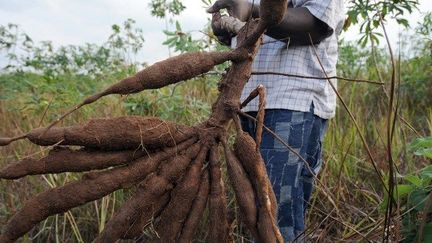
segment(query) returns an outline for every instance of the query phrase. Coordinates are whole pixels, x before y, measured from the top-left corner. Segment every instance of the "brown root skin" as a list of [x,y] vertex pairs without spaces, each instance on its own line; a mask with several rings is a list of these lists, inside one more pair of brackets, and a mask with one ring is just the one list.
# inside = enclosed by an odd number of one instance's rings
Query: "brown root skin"
[[136,221],[138,221],[143,216],[146,218],[151,218],[154,212],[152,211],[142,211],[148,207],[154,205],[157,199],[163,196],[166,192],[173,187],[167,179],[156,175],[151,175],[144,183],[144,185],[136,192],[132,198],[125,202],[122,206],[116,213],[114,217],[110,220],[101,233],[94,241],[94,243],[113,243],[124,236]]
[[30,175],[69,172],[80,172],[103,169],[115,166],[123,165],[137,158],[147,155],[146,151],[137,150],[119,151],[99,151],[80,149],[82,150],[72,150],[66,147],[55,147],[47,156],[38,160],[32,159],[25,159],[16,163],[12,163],[0,171],[0,178],[5,179],[15,179]]
[[217,146],[213,146],[210,151],[210,176],[211,182],[210,186],[209,207],[209,235],[208,241],[215,243],[223,242],[227,242],[228,238],[227,206],[225,196],[225,191],[223,182],[222,178],[221,167],[218,148]]
[[[49,131],[45,128],[38,128],[31,131],[27,134],[27,139],[31,141],[32,143],[43,146],[49,146],[57,144],[59,144],[65,141],[65,130],[67,129],[71,129],[75,128],[76,129],[80,126],[76,126],[72,127],[56,127],[49,130]],[[67,142],[63,144],[68,146]]]
[[146,228],[151,224],[154,219],[158,217],[169,201],[170,197],[169,192],[168,192],[154,201],[152,204],[144,208],[139,214],[138,218],[127,230],[120,239],[134,239],[142,237]]
[[0,137],[0,146],[5,146],[9,145],[12,141],[12,139],[10,138]]
[[93,173],[92,177],[83,177],[82,180],[73,182],[61,187],[51,189],[41,193],[28,200],[24,205],[8,222],[0,239],[7,241],[15,241],[41,221],[51,215],[64,212],[70,209],[100,198],[109,194],[118,189],[128,187],[141,181],[150,173],[156,170],[160,162],[173,156],[180,151],[186,149],[194,143],[196,139],[190,139],[174,147],[167,148],[147,158],[138,159],[128,165],[101,172]]
[[221,82],[219,84],[219,90],[221,93],[213,107],[213,112],[209,119],[209,123],[217,127],[223,127],[227,126],[232,117],[232,113],[239,110],[241,93],[250,77],[252,68],[252,61],[258,50],[260,41],[260,37],[264,31],[260,32],[261,33],[255,32],[256,36],[247,42],[245,40],[249,30],[253,30],[257,28],[258,22],[254,21],[250,21],[241,29],[238,38],[238,43],[242,46],[235,49],[240,53],[245,53],[242,55],[248,56],[248,58],[233,63],[228,72]]
[[201,183],[199,190],[195,199],[192,205],[191,210],[184,224],[180,235],[178,239],[178,243],[190,243],[193,239],[194,235],[203,215],[207,202],[210,189],[209,174],[207,169],[202,172]]
[[276,221],[278,217],[278,208],[276,196],[273,190],[273,185],[272,187],[271,183],[268,183],[268,184],[269,199],[271,204],[270,211],[272,216]]
[[0,146],[6,146],[15,141],[20,140],[26,138],[27,134],[26,134],[24,135],[23,135],[11,138],[4,138],[0,137]]
[[[242,108],[244,108],[247,104],[258,96],[259,96],[259,104],[258,111],[256,119],[257,120],[256,131],[256,147],[257,151],[259,150],[262,138],[263,124],[264,126],[265,109],[266,91],[264,86],[260,84],[259,86],[252,91],[246,99],[242,102],[241,107]],[[242,129],[237,129],[238,132]]]
[[183,153],[178,154],[176,159],[175,162],[171,162],[164,164],[161,165],[157,174],[165,178],[172,183],[175,184],[189,166],[192,159],[196,159],[197,155],[199,158],[203,145],[198,142],[199,143],[196,143],[191,146]]
[[[277,210],[277,205],[271,205],[275,202],[270,198],[274,197],[274,193],[266,170],[265,165],[260,153],[256,149],[256,145],[252,137],[244,132],[239,132],[237,135],[235,145],[235,152],[240,161],[251,179],[253,185],[258,197],[259,204],[258,213],[260,217],[266,220],[266,223],[261,223],[261,226],[258,227],[258,231],[261,238],[265,236],[261,235],[271,230],[278,242],[283,242],[282,236],[277,226]],[[267,216],[270,220],[271,224],[267,224]],[[259,224],[260,219],[258,221]]]
[[176,186],[171,193],[171,198],[169,203],[165,209],[161,212],[160,219],[156,226],[156,231],[160,238],[155,240],[157,242],[175,242],[181,232],[182,226],[187,217],[199,189],[201,174],[201,170],[207,154],[208,149],[207,147],[203,147],[195,159],[186,173],[181,180]]
[[[210,71],[214,66],[225,62],[229,60],[236,60],[241,58],[237,52],[233,51],[226,52],[204,52],[186,53],[158,62],[147,68],[139,72],[134,76],[130,78],[141,84],[142,89],[155,89],[159,88],[182,81],[190,79]],[[132,81],[128,81],[128,83],[132,83]],[[134,86],[135,90],[137,86]]]
[[257,216],[258,216],[256,204],[256,196],[254,190],[250,181],[243,167],[237,158],[225,142],[223,144],[227,166],[227,170],[230,181],[231,184],[235,193],[236,200],[239,208],[241,219],[255,239],[258,239],[257,222]]
[[74,145],[107,150],[114,150],[137,149],[141,147],[148,149],[168,146],[172,146],[192,136],[194,132],[193,128],[161,120],[157,118],[149,117],[130,116],[126,117],[92,119],[86,124],[82,126],[79,125],[67,127],[54,127],[49,130],[42,128],[36,129],[30,132],[27,137],[32,143],[45,146],[59,143],[62,145]]
[[139,218],[140,216],[147,218],[153,215],[148,215],[150,212],[143,211],[144,208],[152,204],[156,199],[160,197],[168,191],[172,189],[172,183],[176,180],[175,176],[177,176],[185,170],[190,162],[198,153],[201,146],[200,144],[194,144],[171,159],[167,162],[162,164],[161,167],[172,168],[169,173],[158,172],[157,174],[153,174],[147,177],[133,197],[123,204],[121,208],[117,212],[112,219],[108,222],[103,231],[94,242],[114,242],[124,236],[126,233]]
[[244,132],[241,132],[237,134],[236,140],[234,146],[234,150],[237,157],[239,159],[250,178],[255,190],[259,196],[260,205],[265,206],[270,204],[269,197],[269,189],[268,185],[270,184],[264,162],[260,154],[256,149],[256,144],[251,136]]
[[266,95],[265,87],[262,85],[258,85],[257,89],[259,93],[259,106],[257,115],[256,134],[256,140],[255,138],[256,144],[256,150],[259,151],[262,139],[262,135],[264,122],[265,115]]
[[[278,242],[276,235],[272,227],[273,223],[270,214],[264,210],[259,209],[259,213],[258,220],[257,224],[259,236],[259,241],[265,243],[273,243]],[[283,243],[283,240],[282,242],[278,241],[281,243]]]

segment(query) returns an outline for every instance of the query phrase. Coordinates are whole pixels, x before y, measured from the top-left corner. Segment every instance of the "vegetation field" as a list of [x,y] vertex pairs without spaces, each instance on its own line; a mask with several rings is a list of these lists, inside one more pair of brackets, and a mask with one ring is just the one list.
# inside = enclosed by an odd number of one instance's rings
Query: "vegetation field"
[[[360,42],[340,41],[340,55],[337,75],[355,80],[339,80],[338,89],[346,107],[339,101],[335,118],[331,118],[324,144],[324,165],[318,179],[307,217],[308,227],[303,236],[310,242],[378,242],[386,239],[392,242],[432,242],[432,16],[430,12],[419,22],[411,21],[398,46],[394,46],[392,56],[384,43],[385,38],[374,35],[374,30],[362,32]],[[0,52],[7,62],[0,73],[0,136],[13,136],[48,124],[86,97],[146,66],[136,61],[137,53],[149,51],[141,49],[145,36],[131,19],[112,27],[112,33],[105,43],[55,47],[48,41],[37,44],[15,24],[0,25]],[[65,119],[63,125],[77,124],[94,117],[113,117],[125,115],[155,116],[163,119],[191,125],[205,120],[211,112],[211,105],[217,97],[217,83],[226,66],[221,65],[206,75],[178,84],[129,96],[109,96],[81,109]],[[122,203],[134,191],[133,189],[118,191],[95,202],[49,218],[41,223],[23,238],[21,242],[90,242]],[[39,192],[79,179],[82,173],[65,173],[27,177],[16,181],[0,180],[0,232],[7,221],[22,205],[24,201]],[[199,39],[182,30],[181,23],[176,23],[173,30],[165,30],[167,47],[178,53],[205,50],[223,50],[207,27],[202,31],[209,34]],[[0,149],[0,167],[27,157],[39,158],[47,154],[47,149],[32,145],[24,140]],[[248,242],[250,238],[242,227],[236,227],[231,230],[236,242]],[[239,219],[232,190],[228,188],[227,199],[234,222]],[[208,217],[204,217],[197,236],[197,242],[205,242]],[[379,24],[371,23],[370,29],[380,28]],[[166,17],[157,12],[154,7],[156,17]],[[352,17],[362,13],[350,12]],[[358,80],[367,80],[375,82],[358,82]],[[374,38],[380,38],[379,45]]]

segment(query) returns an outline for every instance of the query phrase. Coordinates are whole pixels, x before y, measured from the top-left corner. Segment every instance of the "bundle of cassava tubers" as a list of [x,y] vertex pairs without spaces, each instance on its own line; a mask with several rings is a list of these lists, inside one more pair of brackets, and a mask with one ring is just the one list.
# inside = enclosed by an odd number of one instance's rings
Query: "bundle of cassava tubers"
[[[47,156],[38,160],[27,159],[11,164],[0,171],[0,178],[12,180],[30,175],[69,172],[85,172],[82,179],[41,193],[28,200],[8,221],[0,235],[0,242],[14,242],[46,218],[101,198],[117,190],[136,186],[136,192],[118,209],[94,242],[114,242],[120,239],[142,239],[143,233],[150,224],[153,228],[154,236],[146,234],[146,240],[153,242],[191,242],[205,208],[209,208],[208,242],[226,242],[230,240],[227,216],[227,206],[222,173],[219,147],[223,147],[229,180],[234,191],[242,222],[257,241],[264,242],[283,242],[276,220],[277,209],[276,200],[259,149],[262,129],[258,129],[256,140],[241,130],[238,114],[241,108],[240,95],[251,73],[251,64],[260,45],[261,37],[267,28],[280,22],[286,11],[287,0],[261,0],[261,18],[248,21],[238,34],[238,47],[229,52],[191,53],[180,55],[155,64],[87,99],[48,127],[36,129],[24,135],[11,138],[0,138],[0,145],[5,146],[14,141],[26,138],[37,145],[54,147]],[[232,66],[219,83],[220,94],[212,109],[212,114],[206,122],[190,127],[154,118],[132,116],[107,119],[92,119],[87,124],[64,127],[54,126],[68,114],[109,94],[131,94],[147,89],[153,89],[186,80],[207,72],[215,66],[226,61],[232,61]],[[259,87],[251,97],[260,96],[258,128],[262,127],[264,107],[263,87]],[[233,149],[226,141],[228,127],[233,120],[237,133]]]

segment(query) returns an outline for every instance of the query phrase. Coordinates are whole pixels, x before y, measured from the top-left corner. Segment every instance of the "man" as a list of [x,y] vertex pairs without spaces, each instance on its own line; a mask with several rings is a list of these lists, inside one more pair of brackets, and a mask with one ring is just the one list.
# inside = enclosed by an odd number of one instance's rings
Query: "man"
[[[321,146],[328,119],[335,115],[336,95],[326,79],[298,78],[275,74],[280,73],[304,76],[325,77],[314,51],[314,46],[328,76],[336,75],[336,66],[338,51],[337,38],[342,30],[345,12],[342,0],[290,0],[288,6],[286,15],[281,23],[268,29],[263,39],[263,43],[253,63],[253,72],[265,72],[274,74],[258,75],[252,75],[243,92],[242,99],[246,98],[250,92],[260,84],[264,85],[267,90],[265,125],[273,130],[307,161],[307,166],[301,159],[268,133],[264,132],[261,147],[261,153],[266,163],[266,167],[278,201],[278,222],[282,235],[286,241],[295,240],[305,230],[304,221],[306,208],[312,192],[314,175],[318,173],[321,166]],[[259,0],[218,0],[207,12],[214,13],[222,9],[227,9],[229,13],[245,22],[250,16],[259,17]],[[242,122],[243,128],[253,136],[255,127],[254,122],[243,118]],[[218,38],[228,43],[230,39],[223,30],[219,29],[213,25],[213,29]],[[256,99],[243,109],[250,114],[255,116],[258,106]]]

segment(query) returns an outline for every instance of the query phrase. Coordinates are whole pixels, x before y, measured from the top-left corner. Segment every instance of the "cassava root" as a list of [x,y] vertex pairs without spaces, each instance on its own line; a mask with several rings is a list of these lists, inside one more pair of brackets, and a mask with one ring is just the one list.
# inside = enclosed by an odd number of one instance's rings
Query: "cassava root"
[[210,151],[209,161],[210,167],[210,174],[211,182],[210,186],[209,207],[210,214],[209,215],[209,237],[208,241],[212,243],[227,242],[228,238],[227,206],[225,195],[225,191],[223,182],[219,155],[218,146],[214,146]]
[[191,210],[184,224],[180,235],[178,239],[178,243],[188,243],[192,241],[196,230],[199,224],[205,209],[209,193],[210,188],[209,177],[209,173],[207,169],[202,172],[201,184],[198,192],[196,197],[193,202]]
[[189,127],[180,125],[162,120],[152,117],[129,116],[125,117],[95,119],[91,119],[86,125],[78,125],[66,127],[57,127],[49,129],[45,128],[41,128],[35,129],[28,133],[25,137],[33,143],[38,145],[47,146],[59,144],[60,145],[69,145],[84,146],[88,148],[95,148],[105,150],[139,149],[140,145],[143,149],[168,146],[172,146],[190,137],[195,132]]
[[233,152],[225,142],[223,142],[224,149],[227,166],[227,170],[230,181],[234,190],[237,203],[239,207],[240,215],[241,219],[247,228],[254,238],[258,239],[257,222],[257,216],[256,197],[255,192],[249,179],[243,167]]
[[[261,37],[267,28],[281,21],[286,9],[286,0],[261,0],[261,18],[248,21],[238,32],[238,47],[229,52],[192,53],[183,54],[152,65],[133,76],[124,79],[103,91],[88,98],[45,128],[38,128],[25,135],[9,138],[0,138],[0,146],[5,146],[14,141],[26,138],[35,144],[43,146],[56,146],[47,156],[37,160],[27,158],[0,171],[0,178],[15,179],[28,175],[69,172],[86,172],[80,180],[40,193],[28,200],[6,224],[0,237],[0,242],[13,242],[47,217],[101,198],[117,190],[138,185],[135,192],[117,211],[94,242],[115,242],[120,239],[142,239],[142,235],[148,225],[154,225],[155,237],[145,239],[155,242],[191,242],[208,204],[210,229],[207,238],[211,242],[226,242],[230,240],[227,219],[227,208],[218,148],[221,141],[224,149],[229,180],[234,190],[242,221],[255,239],[264,242],[283,242],[276,223],[277,209],[275,197],[266,173],[264,163],[258,149],[260,140],[255,141],[242,132],[238,121],[237,126],[238,133],[233,151],[224,141],[230,122],[241,108],[240,99],[241,93],[251,74],[252,62],[260,46]],[[87,124],[64,127],[53,127],[70,113],[107,95],[114,94],[129,94],[162,87],[189,79],[207,72],[216,65],[230,60],[233,64],[225,77],[219,83],[220,94],[214,105],[209,119],[198,126],[189,127],[153,118],[132,116],[106,119],[92,119]],[[265,97],[261,96],[259,110],[263,111]]]
[[140,150],[112,151],[102,151],[82,149],[78,150],[73,150],[67,147],[55,147],[47,156],[38,160],[28,158],[9,165],[0,171],[0,178],[7,179],[15,179],[30,175],[69,172],[80,172],[103,169],[115,166],[123,165],[147,154],[146,151]]
[[64,212],[72,208],[100,198],[107,195],[112,192],[121,188],[127,188],[136,183],[144,179],[147,175],[156,170],[160,163],[170,157],[175,155],[178,151],[185,149],[194,143],[196,139],[189,139],[189,140],[175,147],[170,147],[151,156],[136,160],[132,162],[127,166],[119,167],[105,171],[92,173],[88,174],[88,176],[84,176],[82,180],[73,182],[61,187],[51,189],[35,196],[26,202],[22,209],[17,212],[8,222],[3,233],[0,237],[0,242],[13,242],[29,230],[36,224],[51,215]]
[[[196,155],[200,147],[198,143],[192,146],[173,158],[161,167],[165,167],[176,168],[167,173],[166,171],[149,176],[138,189],[134,196],[125,203],[109,222],[106,226],[104,230],[95,241],[97,243],[114,242],[122,237],[138,218],[140,213],[146,207],[150,205],[168,191],[172,189],[173,178],[176,178],[186,168],[189,163]],[[144,217],[149,217],[152,215],[144,215]],[[152,212],[142,212],[147,214]]]
[[[271,240],[274,237],[279,242],[283,242],[283,238],[277,226],[277,206],[272,202],[271,197],[275,198],[267,173],[264,162],[260,154],[259,150],[256,150],[256,145],[252,137],[245,132],[238,132],[234,146],[236,155],[239,159],[248,174],[258,198],[259,205],[258,212],[258,232],[262,241],[267,242],[275,242]],[[270,238],[271,232],[274,235]]]
[[159,237],[154,241],[159,242],[175,242],[180,235],[183,224],[187,217],[199,189],[201,174],[201,170],[206,159],[208,148],[203,147],[181,180],[171,193],[171,199],[166,208],[162,211],[159,222],[156,225],[156,231]]

